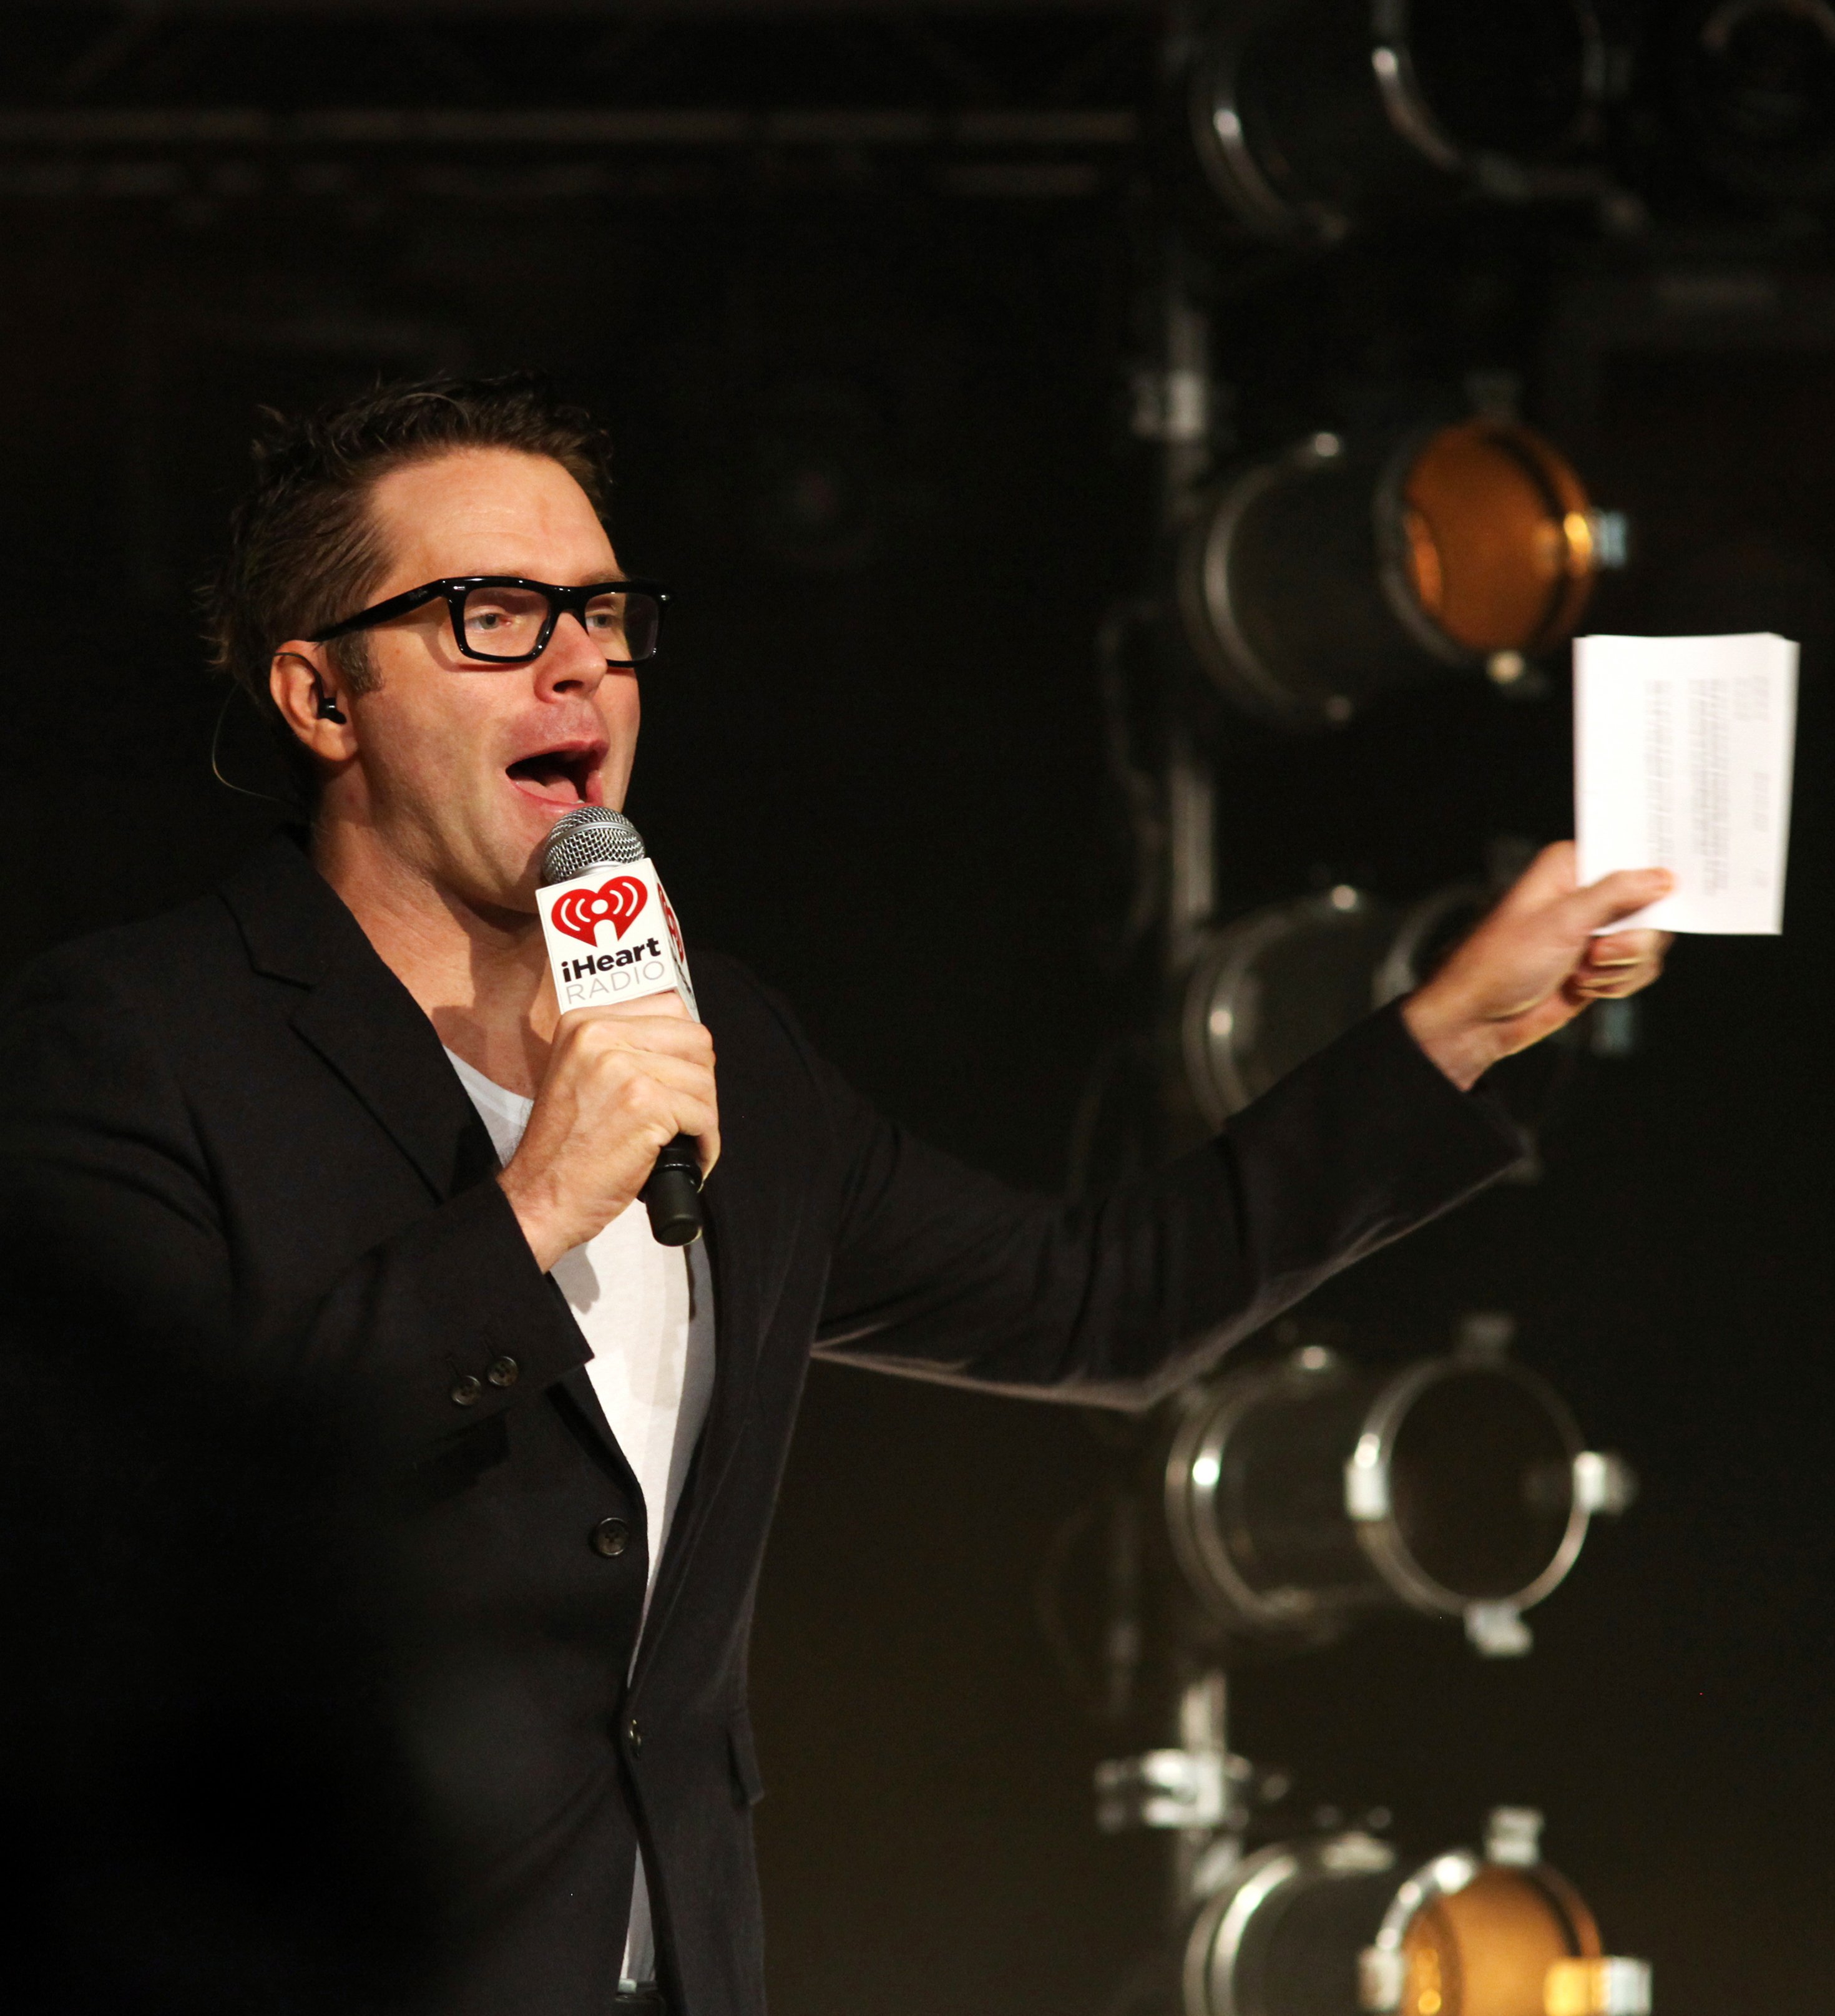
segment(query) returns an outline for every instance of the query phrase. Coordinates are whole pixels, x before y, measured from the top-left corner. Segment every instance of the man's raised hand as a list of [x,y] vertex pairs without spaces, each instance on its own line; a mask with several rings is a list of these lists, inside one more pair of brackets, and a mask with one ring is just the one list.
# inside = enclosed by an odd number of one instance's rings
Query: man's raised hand
[[1670,935],[1647,929],[1595,936],[1599,928],[1635,913],[1670,891],[1674,879],[1663,869],[1620,871],[1584,888],[1577,884],[1575,847],[1564,841],[1545,848],[1484,920],[1403,1006],[1404,1021],[1423,1051],[1460,1089],[1469,1089],[1491,1064],[1551,1035],[1597,999],[1623,998],[1650,985],[1660,971]]

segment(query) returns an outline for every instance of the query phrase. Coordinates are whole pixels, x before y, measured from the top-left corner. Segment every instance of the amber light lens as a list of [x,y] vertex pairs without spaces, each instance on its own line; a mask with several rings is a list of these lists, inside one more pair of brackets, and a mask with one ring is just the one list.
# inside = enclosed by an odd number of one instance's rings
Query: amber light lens
[[1475,653],[1533,650],[1570,632],[1590,590],[1596,563],[1588,498],[1572,466],[1541,437],[1521,426],[1480,420],[1446,427],[1430,437],[1409,468],[1401,490],[1405,556],[1410,585],[1423,613],[1459,645]]
[[1402,1942],[1408,1971],[1401,2016],[1545,2016],[1545,1988],[1552,1965],[1567,1959],[1596,1956],[1600,1949],[1597,1930],[1586,1906],[1549,1871],[1535,1876],[1491,1865],[1462,1889],[1434,1899],[1416,1919]]

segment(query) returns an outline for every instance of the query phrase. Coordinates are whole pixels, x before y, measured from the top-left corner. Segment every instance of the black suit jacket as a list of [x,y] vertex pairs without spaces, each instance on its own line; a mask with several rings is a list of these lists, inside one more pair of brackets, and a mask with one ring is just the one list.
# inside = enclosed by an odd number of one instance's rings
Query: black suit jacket
[[[700,954],[695,978],[718,1053],[725,1155],[707,1193],[718,1335],[711,1406],[632,1668],[647,1559],[643,1504],[583,1373],[589,1352],[562,1298],[536,1267],[493,1175],[494,1152],[428,1021],[293,843],[272,842],[210,899],[60,949],[27,971],[0,1018],[0,1229],[13,1284],[11,1363],[49,1399],[35,1414],[44,1489],[81,1525],[106,1485],[70,1424],[117,1389],[230,1391],[270,1451],[326,1450],[388,1502],[387,1555],[358,1635],[370,1661],[355,1697],[386,1732],[373,1776],[413,1852],[419,1917],[444,1969],[424,1997],[451,2016],[600,2016],[616,1981],[637,1844],[647,1853],[667,1985],[687,2016],[757,2016],[763,2004],[760,1925],[749,1809],[761,1791],[746,1708],[746,1651],[759,1564],[811,1350],[1035,1395],[1138,1406],[1166,1393],[1331,1273],[1493,1178],[1520,1152],[1515,1132],[1484,1100],[1458,1094],[1385,1012],[1304,1066],[1201,1152],[1075,1212],[968,1171],[875,1114],[814,1053],[782,1003],[730,962]],[[287,1827],[286,1773],[275,1801],[222,1823],[260,1888],[264,1829]],[[369,1559],[342,1512],[337,1559]],[[595,1547],[607,1519],[630,1532],[621,1553]],[[376,1813],[346,1800],[325,1823],[335,1863],[341,1813]]]

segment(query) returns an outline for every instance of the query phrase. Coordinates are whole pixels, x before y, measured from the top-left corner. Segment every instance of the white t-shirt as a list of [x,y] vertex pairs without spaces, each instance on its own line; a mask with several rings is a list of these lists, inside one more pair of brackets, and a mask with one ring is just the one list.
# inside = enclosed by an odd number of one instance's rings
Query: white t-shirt
[[[589,1241],[562,1256],[552,1269],[593,1353],[586,1369],[600,1409],[642,1492],[649,1538],[645,1616],[659,1564],[709,1405],[714,1363],[711,1276],[703,1243],[671,1249],[654,1240],[645,1210],[634,1204]],[[501,1163],[507,1165],[521,1140],[534,1102],[495,1084],[449,1050],[446,1055],[491,1136]],[[653,1933],[642,1855],[639,1857],[623,1972],[625,1983],[649,1982],[655,1976]]]

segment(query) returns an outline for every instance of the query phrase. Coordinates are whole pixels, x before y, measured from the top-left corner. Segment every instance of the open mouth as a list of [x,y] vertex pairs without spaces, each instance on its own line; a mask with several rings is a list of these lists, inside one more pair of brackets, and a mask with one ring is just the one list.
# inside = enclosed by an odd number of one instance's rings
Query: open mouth
[[600,802],[599,767],[604,752],[601,747],[585,746],[551,749],[523,758],[507,766],[506,776],[522,790],[543,801],[564,806]]

